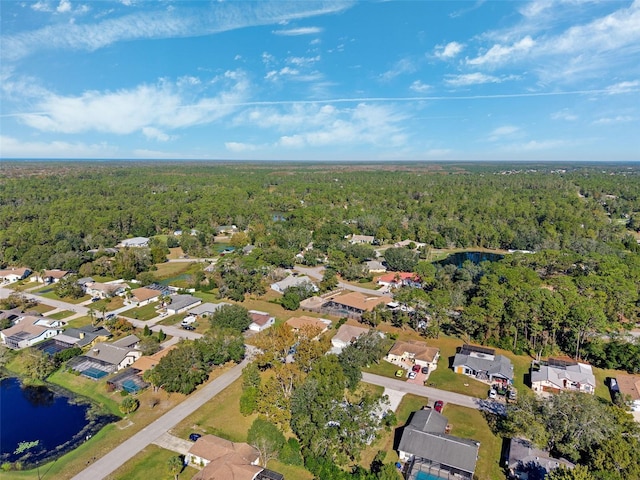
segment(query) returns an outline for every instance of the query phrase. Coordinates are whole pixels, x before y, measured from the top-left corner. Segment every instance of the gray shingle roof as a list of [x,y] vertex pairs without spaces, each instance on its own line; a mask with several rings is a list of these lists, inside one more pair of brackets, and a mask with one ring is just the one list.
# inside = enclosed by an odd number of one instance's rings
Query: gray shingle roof
[[190,295],[170,295],[171,302],[168,308],[175,311],[183,309],[188,307],[194,304],[201,302],[201,299]]
[[454,368],[458,366],[466,366],[477,372],[483,371],[492,376],[499,375],[512,381],[514,376],[513,366],[508,358],[502,355],[490,355],[474,353],[468,355],[466,354],[458,353],[455,356],[452,366]]
[[404,428],[398,450],[425,459],[472,473],[475,471],[479,447],[479,442],[457,437],[443,433],[447,424],[447,419],[434,410],[422,410],[414,413],[410,423]]

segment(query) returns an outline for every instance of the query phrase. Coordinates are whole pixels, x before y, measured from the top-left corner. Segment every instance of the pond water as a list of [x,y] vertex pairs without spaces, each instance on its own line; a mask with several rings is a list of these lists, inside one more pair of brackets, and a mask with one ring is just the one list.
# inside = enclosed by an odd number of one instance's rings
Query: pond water
[[498,261],[504,258],[505,255],[487,252],[476,252],[470,251],[468,252],[458,252],[450,255],[446,258],[435,263],[442,266],[449,265],[454,265],[458,268],[462,266],[465,261],[470,261],[476,264],[486,261]]
[[[44,386],[23,386],[18,378],[5,378],[0,381],[0,463],[21,461],[25,467],[31,467],[62,455],[76,447],[108,423],[118,418],[111,415],[92,415],[91,406],[87,401],[79,401],[64,395],[64,391],[54,391]],[[38,443],[21,452],[17,451],[21,442],[37,442]]]

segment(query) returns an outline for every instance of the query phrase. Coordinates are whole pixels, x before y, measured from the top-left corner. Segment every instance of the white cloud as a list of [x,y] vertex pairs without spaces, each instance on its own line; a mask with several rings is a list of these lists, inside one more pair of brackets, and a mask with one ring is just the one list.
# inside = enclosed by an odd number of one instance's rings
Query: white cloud
[[488,136],[488,140],[493,142],[494,141],[502,140],[503,138],[512,136],[517,133],[520,132],[520,128],[512,125],[505,125],[507,126],[502,126],[494,129]]
[[307,35],[318,34],[322,32],[322,29],[318,27],[304,27],[300,28],[295,28],[283,30],[277,30],[272,32],[277,35],[288,36],[294,36]]
[[166,142],[172,138],[171,136],[154,127],[142,127],[142,134],[149,139],[154,140],[162,142]]
[[236,153],[255,151],[258,150],[259,147],[255,145],[247,143],[235,142],[225,142],[225,148],[230,151]]
[[[65,96],[50,94],[36,104],[36,113],[27,113],[19,114],[20,121],[37,130],[66,133],[75,133],[93,131],[116,134],[129,134],[150,127],[157,129],[173,129],[208,123],[219,119],[236,111],[240,103],[246,101],[249,84],[242,74],[230,72],[217,80],[221,87],[216,96],[203,96],[192,101],[192,92],[183,89],[165,80],[152,85],[141,85],[132,89],[125,89],[113,92],[88,91],[79,96]],[[151,137],[155,130],[148,130]],[[155,139],[163,139],[158,133]]]
[[557,120],[574,121],[578,119],[578,116],[572,113],[567,109],[563,109],[563,110],[556,112],[552,113],[550,117],[554,120]]
[[104,143],[100,144],[95,144],[73,143],[61,141],[43,142],[24,142],[16,138],[5,136],[0,136],[0,158],[106,158],[113,157],[118,150]]
[[567,145],[567,142],[562,140],[546,140],[540,141],[533,140],[517,146],[514,146],[514,150],[522,150],[529,151],[542,150],[546,150],[558,148]]
[[606,125],[622,123],[630,122],[634,120],[633,116],[624,115],[619,115],[614,117],[605,117],[598,119],[593,122],[594,125]]
[[607,92],[610,94],[621,94],[633,92],[637,92],[640,88],[640,81],[636,80],[637,81],[627,81],[618,83],[607,87]]
[[424,93],[428,91],[432,88],[430,85],[426,84],[419,80],[413,81],[409,88],[413,91],[417,92],[418,93]]
[[468,64],[478,66],[489,64],[490,65],[507,62],[527,54],[534,46],[536,42],[529,36],[527,36],[510,46],[505,46],[498,44],[494,45],[485,53],[475,58],[466,60]]
[[45,12],[51,12],[52,10],[51,6],[46,2],[44,1],[39,1],[31,5],[31,7],[34,11]]
[[320,60],[320,55],[312,57],[291,57],[287,58],[287,62],[300,67],[307,67],[311,66]]
[[393,67],[389,70],[380,75],[380,79],[385,82],[393,79],[400,75],[412,73],[416,71],[416,67],[414,63],[409,58],[405,58],[396,62]]
[[503,81],[499,78],[491,75],[487,75],[479,72],[474,73],[455,75],[447,75],[445,78],[445,83],[450,86],[456,87],[490,83],[499,83]]
[[59,13],[65,13],[70,12],[72,8],[69,0],[61,0],[56,10]]
[[[117,18],[105,19],[93,24],[63,24],[49,25],[37,30],[27,31],[3,37],[3,54],[7,60],[16,60],[37,51],[50,49],[95,50],[117,42],[138,39],[150,39],[203,36],[253,26],[276,24],[280,22],[339,12],[351,7],[351,2],[329,3],[294,2],[215,2],[207,9],[195,9],[179,2],[171,9],[167,9],[160,3],[155,11],[131,13]],[[318,33],[316,26],[309,29],[297,29],[287,30],[293,34]]]
[[444,45],[446,46],[439,45],[435,47],[435,56],[442,59],[449,59],[454,57],[458,55],[463,49],[464,45],[454,41]]

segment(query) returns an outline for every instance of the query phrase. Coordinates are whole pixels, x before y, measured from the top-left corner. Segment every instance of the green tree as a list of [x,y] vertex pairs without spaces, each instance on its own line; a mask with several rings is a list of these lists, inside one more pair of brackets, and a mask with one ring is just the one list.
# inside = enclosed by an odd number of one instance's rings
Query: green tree
[[170,474],[174,476],[174,480],[178,480],[179,474],[183,471],[184,465],[183,458],[180,456],[173,456],[168,459],[167,466]]
[[384,256],[388,270],[392,271],[407,272],[413,272],[417,266],[418,260],[418,254],[411,250],[403,248],[389,248],[384,252]]
[[84,295],[84,291],[82,287],[77,283],[78,278],[77,275],[65,275],[59,282],[55,284],[54,289],[55,293],[60,297],[65,298],[71,298],[76,299],[81,297]]
[[39,350],[32,349],[26,357],[24,366],[27,373],[32,379],[41,380],[45,379],[55,371],[57,367],[52,357]]
[[260,457],[260,464],[265,467],[271,459],[277,458],[280,451],[285,442],[285,438],[281,431],[273,424],[261,418],[256,418],[249,429],[247,436],[247,442],[258,450]]
[[546,480],[596,480],[586,467],[581,465],[576,465],[576,468],[570,469],[563,467],[553,470],[546,476]]
[[138,409],[139,405],[139,401],[135,398],[131,396],[128,396],[124,398],[119,407],[120,410],[124,415],[132,413]]
[[251,319],[247,310],[247,309],[239,305],[224,305],[213,313],[210,319],[211,328],[220,329],[230,328],[235,330],[241,332],[247,329],[251,323]]

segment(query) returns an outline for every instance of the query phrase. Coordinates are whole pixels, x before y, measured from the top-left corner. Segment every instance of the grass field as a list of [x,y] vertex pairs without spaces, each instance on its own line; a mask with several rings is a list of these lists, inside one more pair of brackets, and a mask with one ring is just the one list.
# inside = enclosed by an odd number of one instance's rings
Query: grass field
[[[155,445],[149,445],[139,453],[106,478],[108,480],[146,480],[150,479],[159,480],[172,480],[175,478],[168,468],[169,459],[177,455],[176,453],[162,448]],[[198,471],[195,467],[186,466],[179,474],[178,478],[181,480],[190,480]]]
[[152,272],[157,280],[162,280],[176,276],[181,274],[186,273],[193,268],[194,264],[186,262],[165,262],[167,263],[156,264],[157,270]]
[[126,312],[126,316],[136,319],[141,320],[149,320],[159,315],[156,309],[160,304],[159,302],[153,302],[153,303],[140,307],[129,310]]
[[45,314],[50,311],[55,310],[55,307],[46,304],[40,303],[35,307],[31,308],[30,307],[29,311],[39,312],[37,313]]
[[91,399],[115,415],[120,416],[119,405],[123,397],[117,392],[107,392],[105,381],[95,381],[88,378],[59,370],[53,374],[48,379],[49,382],[60,386],[75,393]]
[[172,429],[172,434],[185,439],[192,432],[216,435],[235,442],[245,442],[247,438],[247,433],[256,415],[245,417],[239,412],[239,400],[242,390],[242,379],[240,378],[233,383],[219,394]]
[[50,315],[47,315],[48,317],[49,318],[57,320],[61,320],[70,316],[74,315],[75,312],[70,311],[66,310],[63,310]]

